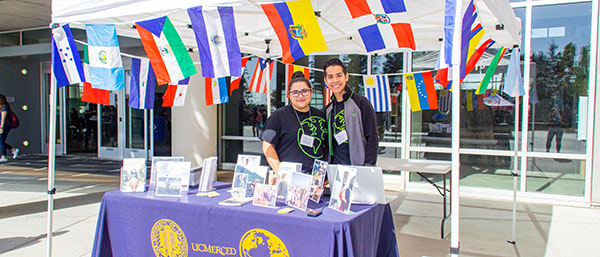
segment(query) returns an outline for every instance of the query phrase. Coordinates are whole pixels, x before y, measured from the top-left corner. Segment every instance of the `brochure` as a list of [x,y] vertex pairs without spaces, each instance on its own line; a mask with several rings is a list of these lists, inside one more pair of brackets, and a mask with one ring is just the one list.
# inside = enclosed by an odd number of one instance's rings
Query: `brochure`
[[121,169],[121,183],[120,188],[121,192],[145,192],[146,178],[147,169],[146,166],[146,158],[125,158],[123,161],[123,165]]
[[287,162],[281,162],[279,166],[279,170],[278,170],[275,184],[278,185],[278,196],[283,199],[285,199],[287,195],[288,188],[287,187],[291,178],[292,173],[297,172],[301,172],[302,165],[301,163]]
[[312,176],[312,181],[310,189],[310,199],[317,203],[319,202],[323,192],[323,187],[325,178],[328,168],[328,162],[323,161],[319,160],[315,160],[313,165]]
[[355,178],[357,170],[358,169],[347,166],[339,165],[334,179],[332,185],[331,200],[330,198],[329,206],[330,208],[346,213],[350,213],[351,202],[350,200]]
[[232,197],[236,197],[241,198],[246,197],[246,193],[248,177],[248,174],[242,173],[234,173],[234,174],[231,193]]
[[252,201],[252,198],[250,197],[245,197],[241,198],[235,197],[231,197],[231,198],[224,200],[218,203],[219,205],[230,206],[242,206]]
[[201,192],[213,191],[213,183],[214,182],[216,177],[217,163],[217,157],[212,157],[204,159],[202,171],[200,179],[198,191]]
[[[255,166],[241,165],[237,164],[235,168],[234,179],[236,180],[236,174],[247,174],[246,186],[245,193],[244,197],[248,197],[252,198],[254,193],[254,189],[255,185],[261,183],[265,184],[268,170],[268,166]],[[234,184],[237,182],[234,180]],[[232,191],[233,196],[233,190]]]
[[288,185],[288,189],[286,199],[286,204],[293,207],[306,211],[308,201],[309,197],[310,186],[312,179],[311,175],[295,172],[291,174],[291,178]]
[[256,166],[260,166],[261,156],[255,155],[245,155],[239,154],[241,155],[238,155],[237,163],[235,163],[241,165]]
[[256,184],[255,187],[252,204],[254,205],[274,208],[276,207],[277,191],[278,187],[274,185],[260,184]]
[[184,157],[153,157],[152,160],[150,179],[150,184],[152,185],[156,184],[156,163],[159,162],[173,161],[174,162],[182,162],[184,161]]
[[[157,179],[156,190],[155,194],[158,195],[176,196],[181,195],[181,192],[188,191],[189,187],[189,176],[190,172],[191,164],[190,162],[174,162],[168,161],[166,162],[157,162],[156,165]],[[171,191],[171,188],[174,187],[174,182],[180,186],[180,192],[176,195],[174,195],[174,191]],[[169,189],[168,192],[164,190]]]
[[183,178],[178,176],[176,177],[170,177],[167,175],[163,175],[165,176],[158,175],[157,177],[157,181],[155,195],[160,196],[181,196],[182,192],[182,188],[181,186],[182,182],[184,179]]

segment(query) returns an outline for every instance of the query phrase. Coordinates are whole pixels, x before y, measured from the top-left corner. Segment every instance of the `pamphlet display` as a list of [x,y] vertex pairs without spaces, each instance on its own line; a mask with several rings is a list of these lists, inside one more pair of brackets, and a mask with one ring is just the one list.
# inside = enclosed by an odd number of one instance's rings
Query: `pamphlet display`
[[242,154],[238,155],[237,163],[235,164],[241,165],[256,166],[260,166],[260,164],[261,156],[253,155],[240,155]]
[[313,165],[312,176],[312,181],[310,189],[310,199],[317,203],[319,202],[323,192],[323,187],[325,178],[328,168],[328,162],[323,161],[319,160],[315,160]]
[[253,199],[252,204],[254,205],[274,208],[276,207],[277,191],[278,187],[274,185],[260,184],[256,184],[255,187]]
[[157,181],[155,195],[160,196],[181,196],[184,191],[188,191],[189,187],[189,176],[190,172],[191,164],[190,162],[172,162],[169,161],[165,162],[157,162],[156,165],[157,177]]
[[341,212],[348,213],[350,212],[351,202],[351,195],[354,184],[355,177],[358,169],[350,167],[341,165],[338,166],[336,174],[332,184],[331,198],[329,204],[329,208],[337,210]]
[[268,170],[268,167],[264,166],[252,166],[236,164],[235,168],[231,192],[232,197],[219,203],[220,205],[224,205],[237,206],[243,205],[253,200],[254,192],[256,185],[265,183]]
[[217,163],[217,157],[212,157],[204,159],[202,171],[200,179],[198,191],[201,192],[205,192],[214,190],[213,189],[213,183],[216,177]]
[[233,196],[231,197],[242,198],[246,197],[246,193],[248,178],[248,174],[240,173],[235,173],[233,179],[231,194]]
[[292,207],[306,211],[307,206],[309,197],[310,186],[312,181],[312,176],[298,172],[293,172],[289,183],[288,188],[286,199],[286,204]]
[[145,192],[146,178],[147,169],[146,166],[146,158],[125,158],[123,161],[123,165],[121,169],[121,179],[120,188],[121,192]]
[[297,172],[301,172],[302,167],[302,163],[286,162],[280,162],[279,169],[277,173],[276,181],[276,185],[278,185],[278,196],[283,199],[285,199],[287,195],[289,181],[290,181],[292,173]]
[[156,184],[156,163],[161,162],[165,162],[169,161],[176,162],[182,162],[184,161],[184,157],[153,157],[152,160],[151,172],[150,181],[151,188],[154,188],[151,186]]
[[248,174],[247,179],[246,192],[245,197],[253,197],[255,185],[261,183],[265,184],[268,170],[268,166],[254,166],[240,165],[236,165],[235,169],[234,178],[236,174]]

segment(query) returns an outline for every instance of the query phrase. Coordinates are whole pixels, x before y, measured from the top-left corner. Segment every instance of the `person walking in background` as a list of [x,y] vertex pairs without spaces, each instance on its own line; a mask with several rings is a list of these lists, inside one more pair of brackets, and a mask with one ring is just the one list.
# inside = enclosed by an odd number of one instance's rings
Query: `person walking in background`
[[555,105],[551,114],[550,115],[550,125],[548,131],[546,143],[546,152],[550,152],[551,145],[554,138],[556,135],[556,152],[560,152],[561,148],[561,144],[562,138],[564,132],[563,128],[568,126],[568,120],[564,109],[562,105]]
[[0,94],[1,121],[0,122],[0,152],[1,156],[0,158],[0,162],[7,162],[6,154],[8,149],[10,149],[14,160],[18,155],[20,150],[17,148],[15,148],[10,145],[6,143],[7,136],[11,129],[11,127],[9,124],[10,115],[14,115],[6,98],[4,95]]

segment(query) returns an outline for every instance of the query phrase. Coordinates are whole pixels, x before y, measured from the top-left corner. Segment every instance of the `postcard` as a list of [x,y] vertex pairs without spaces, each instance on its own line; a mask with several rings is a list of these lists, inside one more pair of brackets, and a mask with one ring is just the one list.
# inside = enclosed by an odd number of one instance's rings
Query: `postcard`
[[182,162],[184,161],[184,157],[152,157],[151,173],[150,180],[150,184],[155,184],[156,182],[156,163],[159,162],[173,161],[174,162]]
[[238,155],[237,163],[235,163],[241,165],[256,166],[260,166],[261,156],[257,155],[245,155],[242,154]]
[[178,176],[174,177],[170,177],[167,175],[163,176],[159,175],[157,177],[157,181],[155,195],[160,196],[181,196],[182,192],[182,188],[181,185],[183,180],[182,177]]
[[213,181],[214,183],[216,177],[217,163],[217,157],[212,157],[204,159],[202,171],[200,179],[198,191],[201,192],[212,191],[213,189]]
[[286,204],[293,207],[306,211],[307,206],[309,197],[310,185],[312,181],[312,176],[310,175],[297,172],[291,173],[291,178],[289,182],[288,187],[286,199]]
[[313,165],[312,176],[312,181],[310,189],[310,199],[317,203],[319,202],[323,192],[323,187],[325,178],[328,168],[328,162],[323,161],[319,160],[315,160]]
[[[180,185],[182,191],[188,191],[189,187],[189,179],[191,166],[191,162],[183,162],[161,161],[156,163],[157,182],[159,177],[165,177],[172,178],[176,177],[181,178],[179,185]],[[157,184],[157,191],[158,189],[158,183]]]
[[281,162],[277,173],[275,185],[278,185],[278,196],[283,199],[285,199],[287,195],[287,186],[291,178],[291,174],[295,172],[301,172],[302,163],[285,162]]
[[255,205],[274,208],[276,207],[277,191],[278,187],[274,185],[260,184],[256,184],[255,187],[252,204]]
[[329,204],[329,208],[337,210],[341,212],[348,213],[350,212],[351,202],[350,200],[355,178],[357,170],[358,169],[347,166],[339,165],[336,174],[331,187],[332,188],[331,197]]
[[247,174],[247,184],[245,197],[249,197],[252,198],[254,193],[254,188],[256,184],[263,183],[263,185],[266,181],[266,177],[268,172],[269,167],[265,166],[257,166],[239,165],[238,163],[235,167],[234,179],[236,174]]
[[146,166],[146,158],[124,158],[123,161],[123,165],[121,169],[121,183],[120,188],[121,192],[145,192],[146,178],[147,169]]
[[240,197],[238,198],[246,197],[246,193],[248,178],[248,174],[242,173],[234,173],[234,174],[231,193],[232,197]]

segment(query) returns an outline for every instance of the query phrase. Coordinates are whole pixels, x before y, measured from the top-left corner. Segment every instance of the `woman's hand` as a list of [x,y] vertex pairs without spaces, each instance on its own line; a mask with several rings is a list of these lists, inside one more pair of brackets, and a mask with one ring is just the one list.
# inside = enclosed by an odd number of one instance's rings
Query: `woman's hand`
[[0,127],[0,134],[3,134],[3,129],[4,128]]

